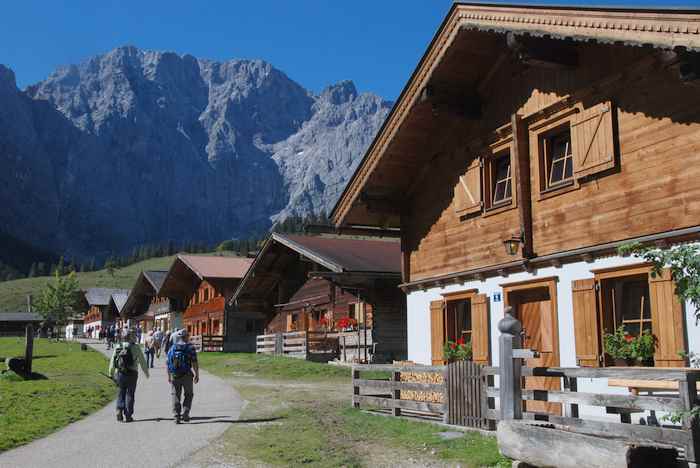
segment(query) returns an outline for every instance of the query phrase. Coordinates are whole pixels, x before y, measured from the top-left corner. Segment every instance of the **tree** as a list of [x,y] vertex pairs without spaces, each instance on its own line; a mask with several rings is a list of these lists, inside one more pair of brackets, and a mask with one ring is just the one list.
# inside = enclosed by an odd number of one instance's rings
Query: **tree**
[[689,301],[695,309],[695,315],[696,321],[700,321],[700,246],[693,244],[680,245],[665,249],[644,247],[639,244],[628,244],[621,246],[618,250],[621,255],[634,255],[642,258],[648,262],[652,263],[652,276],[660,275],[663,268],[669,268],[675,285],[675,292],[682,302]]
[[232,240],[225,240],[218,245],[215,250],[218,252],[229,251],[233,251],[234,245],[234,241]]
[[37,276],[37,265],[36,263],[32,263],[29,271],[28,276],[30,278]]
[[35,304],[35,309],[47,322],[60,324],[64,323],[73,312],[78,303],[80,291],[78,281],[73,271],[67,275],[62,276],[55,272],[53,281],[49,280],[40,292]]
[[107,271],[110,276],[114,278],[115,271],[117,267],[116,263],[112,257],[109,257],[105,262],[104,267]]

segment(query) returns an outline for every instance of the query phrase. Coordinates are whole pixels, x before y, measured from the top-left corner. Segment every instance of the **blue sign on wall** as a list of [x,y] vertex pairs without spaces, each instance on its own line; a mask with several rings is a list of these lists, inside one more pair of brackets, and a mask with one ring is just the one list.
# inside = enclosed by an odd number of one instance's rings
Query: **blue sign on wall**
[[492,298],[493,302],[501,302],[501,293],[499,292],[495,292],[492,294]]

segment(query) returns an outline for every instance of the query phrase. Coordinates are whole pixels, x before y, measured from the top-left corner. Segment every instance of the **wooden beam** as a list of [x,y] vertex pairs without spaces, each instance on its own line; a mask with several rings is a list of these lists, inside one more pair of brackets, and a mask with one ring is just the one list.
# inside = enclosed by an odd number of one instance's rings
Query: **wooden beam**
[[575,68],[578,64],[578,54],[575,46],[562,41],[544,39],[531,37],[519,36],[512,32],[506,33],[506,43],[516,59],[522,63],[529,66],[556,69],[566,69]]
[[443,85],[433,84],[429,84],[422,89],[418,102],[424,104],[430,104],[434,116],[443,115],[469,120],[476,120],[481,118],[482,114],[482,104],[481,99],[477,93],[462,89],[452,88]]
[[514,172],[515,176],[517,204],[519,214],[520,230],[522,235],[523,243],[521,251],[524,259],[534,258],[532,226],[531,178],[530,173],[529,142],[527,126],[519,114],[512,114],[511,119],[511,126],[513,130],[513,155],[512,159],[515,166]]

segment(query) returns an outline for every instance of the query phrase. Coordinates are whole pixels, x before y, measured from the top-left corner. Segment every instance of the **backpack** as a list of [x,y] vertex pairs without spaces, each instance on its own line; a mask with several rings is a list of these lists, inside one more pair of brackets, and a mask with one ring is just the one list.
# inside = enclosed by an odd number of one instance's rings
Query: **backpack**
[[169,351],[167,357],[167,366],[168,370],[172,375],[181,376],[189,374],[191,370],[191,358],[187,344],[178,344],[172,346]]
[[131,345],[126,346],[121,346],[119,347],[115,356],[115,366],[118,371],[124,373],[132,371],[134,366],[134,359],[132,354],[130,350]]

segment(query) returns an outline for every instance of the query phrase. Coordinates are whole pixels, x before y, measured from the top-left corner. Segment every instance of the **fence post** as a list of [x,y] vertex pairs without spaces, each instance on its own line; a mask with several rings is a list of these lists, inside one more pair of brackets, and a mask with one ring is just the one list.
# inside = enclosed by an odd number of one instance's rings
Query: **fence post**
[[686,380],[678,382],[679,394],[681,401],[683,402],[685,415],[683,417],[682,424],[684,429],[689,431],[690,439],[685,451],[687,462],[698,463],[698,455],[700,455],[700,429],[698,417],[690,412],[696,406],[697,400],[697,383],[693,375],[687,375]]
[[32,373],[33,346],[34,332],[32,323],[26,326],[25,357],[25,369],[26,375],[31,377]]
[[353,367],[352,369],[353,391],[353,407],[356,408],[360,408],[360,403],[355,398],[355,396],[359,396],[360,394],[360,388],[357,384],[356,386],[356,382],[360,377],[360,371]]
[[521,347],[520,333],[522,329],[522,323],[512,315],[513,308],[509,306],[504,309],[505,316],[498,324],[498,328],[501,333],[499,340],[499,362],[500,366],[499,379],[501,415],[501,420],[522,419],[522,396],[521,383],[522,359],[513,358],[513,350]]
[[276,333],[275,336],[275,347],[274,354],[279,355],[283,354],[283,344],[284,340],[283,335],[282,333]]
[[[398,389],[398,386],[395,386],[392,391],[392,399],[394,400],[393,404],[393,408],[392,412],[393,416],[401,416],[401,409],[397,405],[397,401],[400,400],[400,389]],[[401,382],[401,371],[393,371],[392,374],[392,382]]]

